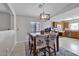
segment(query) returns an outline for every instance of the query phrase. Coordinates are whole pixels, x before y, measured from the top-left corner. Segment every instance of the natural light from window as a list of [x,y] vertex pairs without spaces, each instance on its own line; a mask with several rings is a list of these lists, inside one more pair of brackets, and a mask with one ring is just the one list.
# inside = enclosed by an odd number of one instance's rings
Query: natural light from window
[[79,30],[79,23],[71,23],[70,26],[70,30]]

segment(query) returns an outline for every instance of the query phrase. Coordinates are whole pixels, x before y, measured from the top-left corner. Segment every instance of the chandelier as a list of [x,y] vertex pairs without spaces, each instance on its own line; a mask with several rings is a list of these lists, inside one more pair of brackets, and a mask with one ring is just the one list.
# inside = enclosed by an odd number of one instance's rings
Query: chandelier
[[40,13],[40,20],[49,20],[50,18],[50,14],[45,13],[44,9],[45,3],[41,4],[40,3],[39,8],[41,8],[44,10],[42,11],[44,12]]

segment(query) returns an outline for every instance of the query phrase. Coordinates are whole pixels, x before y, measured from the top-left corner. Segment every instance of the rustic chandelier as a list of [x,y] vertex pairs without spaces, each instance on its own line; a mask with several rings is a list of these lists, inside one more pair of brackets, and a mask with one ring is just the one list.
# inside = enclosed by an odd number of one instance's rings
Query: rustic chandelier
[[40,20],[49,20],[50,18],[50,14],[45,13],[44,9],[45,3],[42,4],[41,5],[40,3],[39,8],[43,9],[43,11],[44,12],[40,13]]

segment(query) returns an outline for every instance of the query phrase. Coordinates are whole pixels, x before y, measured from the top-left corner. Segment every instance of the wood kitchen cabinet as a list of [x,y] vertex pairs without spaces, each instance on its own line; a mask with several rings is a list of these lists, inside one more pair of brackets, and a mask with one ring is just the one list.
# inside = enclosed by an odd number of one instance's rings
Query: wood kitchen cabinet
[[61,25],[61,26],[63,29],[68,28],[69,23],[67,21],[64,21],[60,22],[53,22],[52,25],[53,27],[57,27],[57,25]]
[[75,31],[72,31],[71,34],[72,38],[77,38],[78,40],[79,36],[79,32]]
[[64,32],[62,32],[62,36],[67,37],[79,39],[79,31],[71,31],[67,28],[69,28],[69,22],[65,21],[61,21],[63,22],[54,22],[52,23],[54,27],[57,27],[57,25],[61,25],[61,27],[62,27]]
[[79,39],[79,31],[64,31],[63,34],[64,37],[67,37]]

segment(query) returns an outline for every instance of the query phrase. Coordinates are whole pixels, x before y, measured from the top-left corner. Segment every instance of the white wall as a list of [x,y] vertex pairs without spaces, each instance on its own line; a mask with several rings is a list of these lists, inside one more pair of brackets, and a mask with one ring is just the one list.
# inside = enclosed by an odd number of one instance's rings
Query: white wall
[[[17,42],[21,42],[29,40],[28,39],[28,35],[26,34],[32,31],[31,21],[32,22],[37,22],[41,21],[37,18],[31,17],[22,16],[18,16],[16,17],[17,23]],[[51,22],[50,21],[46,21],[48,22],[44,22],[41,26],[42,26],[42,29],[46,28],[51,26]]]
[[[11,20],[11,14],[7,12],[6,12],[6,10],[8,10],[9,11],[9,9],[5,9],[5,11],[0,11],[0,56],[6,56],[6,55],[11,55],[12,52],[16,44],[15,38],[17,37],[15,36],[16,31],[15,30],[12,30],[13,28],[10,27],[12,27],[11,24],[12,23],[12,26],[14,22],[14,19]],[[12,8],[10,8],[12,12],[13,13]],[[6,8],[9,8],[9,5]],[[13,20],[13,23],[12,23]],[[14,17],[12,16],[14,18]],[[14,14],[13,14],[14,15]],[[9,30],[10,29],[10,30]]]
[[11,53],[13,48],[15,44],[15,36],[14,32],[15,34],[14,30],[9,30],[7,31],[0,31],[0,57],[2,54],[2,56],[6,55],[4,56],[9,55],[11,54],[9,53]]
[[10,15],[8,13],[4,13],[0,12],[0,31],[6,30],[10,29]]
[[37,22],[35,21],[40,21],[36,18],[23,16],[18,16],[16,17],[17,23],[17,42],[21,42],[26,41],[28,40],[28,36],[27,33],[31,32],[32,28],[31,30],[31,21],[35,22],[33,21]]

